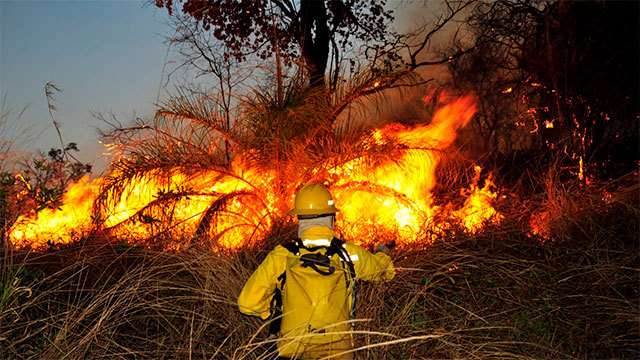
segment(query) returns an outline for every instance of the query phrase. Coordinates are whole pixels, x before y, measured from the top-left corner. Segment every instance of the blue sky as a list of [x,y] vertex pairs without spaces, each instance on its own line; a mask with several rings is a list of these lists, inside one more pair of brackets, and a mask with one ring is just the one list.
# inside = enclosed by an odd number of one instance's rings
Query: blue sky
[[[157,8],[148,2],[129,0],[39,0],[0,0],[0,92],[12,109],[11,126],[0,124],[0,141],[9,140],[19,142],[29,137],[21,130],[31,128],[28,134],[36,138],[15,151],[48,151],[51,147],[60,148],[60,142],[47,109],[44,87],[49,80],[58,85],[64,92],[55,96],[57,111],[53,114],[60,125],[64,142],[76,142],[80,150],[76,157],[85,162],[93,163],[96,176],[105,166],[102,147],[98,142],[97,127],[106,128],[104,124],[92,116],[90,112],[113,112],[121,122],[128,122],[136,116],[145,118],[151,116],[161,83],[162,70],[165,62],[179,60],[167,54],[166,34],[172,34],[166,10]],[[395,9],[402,25],[419,23],[429,12],[412,10],[412,3],[390,2],[401,6]],[[18,122],[15,116],[26,105],[30,105]],[[171,63],[164,75],[176,66]],[[5,129],[16,127],[15,133]]]
[[[44,86],[50,80],[64,91],[56,96],[56,120],[60,123],[64,142],[77,142],[80,148],[79,159],[88,162],[95,162],[96,167],[102,167],[100,156],[102,151],[95,128],[103,125],[91,115],[90,111],[113,111],[122,122],[132,119],[134,113],[142,117],[151,115],[161,81],[162,70],[167,50],[163,35],[170,33],[166,12],[138,1],[14,1],[0,0],[0,90],[13,110],[9,121],[15,121],[15,115],[26,105],[30,104],[17,127],[24,129],[30,126],[37,139],[26,145],[29,149],[47,151],[52,147],[60,148],[60,143],[47,110]],[[1,134],[4,139],[17,135]]]

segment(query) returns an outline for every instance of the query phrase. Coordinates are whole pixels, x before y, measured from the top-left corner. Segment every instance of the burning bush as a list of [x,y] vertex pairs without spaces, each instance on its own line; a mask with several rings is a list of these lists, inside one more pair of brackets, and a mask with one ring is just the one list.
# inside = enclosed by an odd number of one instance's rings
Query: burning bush
[[[40,212],[35,216],[23,216],[10,231],[14,245],[40,247],[48,238],[65,244],[74,235],[100,231],[120,239],[175,249],[197,244],[204,247],[233,249],[259,242],[275,223],[281,223],[296,189],[307,182],[322,181],[331,189],[339,204],[338,226],[344,238],[365,245],[384,237],[397,238],[400,244],[424,243],[426,232],[436,234],[448,228],[450,223],[460,223],[469,231],[475,231],[486,222],[500,220],[491,204],[495,194],[489,180],[484,188],[478,188],[478,176],[465,195],[463,208],[435,205],[432,191],[437,182],[435,175],[437,166],[456,137],[456,132],[467,124],[476,111],[473,96],[453,98],[439,105],[427,123],[411,126],[393,124],[349,134],[330,131],[332,107],[318,94],[294,84],[280,101],[258,95],[244,113],[246,120],[235,129],[224,129],[200,98],[197,103],[181,97],[160,111],[153,125],[140,126],[138,136],[124,144],[124,156],[112,165],[112,172],[105,178],[74,184],[65,195],[61,209]],[[212,151],[211,159],[229,159],[229,163],[210,161],[203,164],[202,157]],[[197,146],[211,146],[205,151]]]

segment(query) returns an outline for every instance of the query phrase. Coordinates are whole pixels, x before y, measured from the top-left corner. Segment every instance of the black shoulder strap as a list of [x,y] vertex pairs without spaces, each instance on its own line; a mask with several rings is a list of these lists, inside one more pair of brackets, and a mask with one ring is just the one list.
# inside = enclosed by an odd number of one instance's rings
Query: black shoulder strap
[[270,303],[270,311],[271,313],[269,319],[270,320],[269,327],[269,333],[275,335],[279,332],[281,327],[282,307],[282,291],[284,284],[286,280],[286,271],[280,275],[277,279],[281,286],[276,286],[275,291]]
[[355,283],[356,276],[355,269],[353,262],[349,253],[344,247],[345,241],[339,239],[334,237],[331,242],[330,248],[326,254],[329,255],[337,254],[340,258],[342,262],[346,264],[349,271],[350,280]]
[[[277,279],[280,284],[276,288],[270,304],[270,309],[271,313],[270,316],[269,333],[275,335],[279,332],[281,327],[282,307],[282,292],[286,279],[286,270]],[[286,249],[293,254],[297,256],[299,253],[299,245],[301,244],[301,240],[299,238],[291,242],[281,245]]]
[[297,255],[299,254],[299,250],[302,244],[302,242],[300,238],[298,238],[293,241],[282,245],[284,247],[289,251],[295,255]]
[[[346,280],[347,284],[346,285],[348,289],[350,284],[352,287],[352,305],[350,315],[351,319],[355,319],[356,300],[356,296],[357,288],[355,267],[352,260],[350,255],[344,247],[345,241],[339,239],[335,237],[333,237],[329,251],[335,252],[346,266],[349,275]],[[353,323],[350,325],[355,326],[355,324]]]
[[327,252],[327,256],[331,256],[338,253],[342,252],[344,250],[343,245],[346,242],[335,237],[331,240],[331,242],[329,248]]

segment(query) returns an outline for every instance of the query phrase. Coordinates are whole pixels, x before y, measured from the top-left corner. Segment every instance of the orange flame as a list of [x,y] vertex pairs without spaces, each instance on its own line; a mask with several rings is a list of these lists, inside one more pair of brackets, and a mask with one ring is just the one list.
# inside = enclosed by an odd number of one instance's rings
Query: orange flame
[[551,239],[549,235],[550,223],[551,220],[549,211],[544,211],[537,214],[531,218],[529,223],[531,231],[530,230],[531,234],[539,237],[544,241]]
[[480,177],[481,167],[475,166],[476,176],[473,183],[468,191],[469,195],[462,208],[454,212],[453,216],[461,222],[467,230],[473,233],[477,232],[488,220],[496,222],[500,222],[504,217],[491,206],[492,202],[498,194],[491,190],[494,185],[490,177],[486,180],[483,188],[478,188],[477,183]]
[[20,217],[9,233],[13,244],[19,247],[30,245],[44,245],[49,241],[65,243],[72,241],[73,239],[90,230],[91,226],[91,209],[98,192],[101,180],[97,179],[88,183],[88,176],[84,176],[77,183],[73,184],[63,196],[61,208],[55,209],[46,208],[35,214]]
[[[277,219],[282,218],[292,202],[295,189],[302,184],[316,179],[292,179],[290,183],[277,186],[275,170],[254,169],[240,156],[236,156],[227,171],[206,170],[189,177],[177,168],[169,175],[152,171],[126,185],[121,196],[98,208],[93,208],[100,187],[108,182],[109,178],[88,182],[84,179],[70,187],[63,199],[64,206],[57,210],[47,210],[20,218],[10,231],[10,239],[15,246],[43,247],[48,239],[63,243],[72,241],[74,236],[98,228],[118,238],[151,242],[162,236],[172,238],[165,248],[179,249],[193,241],[207,239],[217,247],[233,249],[257,242],[270,230]],[[445,149],[455,140],[457,132],[469,122],[477,110],[472,96],[452,100],[438,109],[429,125],[410,127],[394,123],[378,129],[360,139],[364,148],[385,147],[396,149],[392,157],[372,163],[365,155],[325,170],[324,181],[336,199],[340,211],[337,216],[337,229],[344,238],[364,245],[395,238],[402,244],[424,241],[427,230],[431,233],[447,228],[446,224],[436,223],[436,218],[458,223],[471,232],[477,231],[488,221],[500,221],[501,215],[490,205],[496,196],[491,179],[487,179],[483,188],[477,186],[481,169],[477,166],[475,181],[462,195],[467,197],[462,208],[455,210],[451,206],[435,207],[432,191],[436,183],[435,172]],[[288,199],[283,199],[281,193],[289,193]]]
[[401,146],[408,147],[401,156],[370,168],[361,159],[357,159],[331,170],[336,179],[333,191],[341,210],[337,218],[343,237],[362,243],[373,242],[390,233],[408,243],[418,241],[421,231],[433,226],[433,219],[441,210],[434,206],[431,191],[436,184],[435,171],[441,156],[439,151],[449,146],[455,139],[457,130],[465,126],[475,113],[475,104],[471,96],[466,96],[455,100],[436,111],[430,125],[407,128],[397,124],[392,124],[377,130],[371,136],[374,142],[392,141]]

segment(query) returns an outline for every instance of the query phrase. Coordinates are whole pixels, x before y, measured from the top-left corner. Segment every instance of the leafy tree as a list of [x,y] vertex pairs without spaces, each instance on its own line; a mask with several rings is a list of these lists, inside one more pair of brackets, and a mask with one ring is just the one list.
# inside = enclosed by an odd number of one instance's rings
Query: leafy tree
[[[282,89],[280,63],[286,66],[299,65],[305,72],[312,86],[335,91],[339,83],[348,77],[368,71],[370,81],[361,90],[369,88],[377,81],[374,92],[393,86],[400,74],[388,75],[397,72],[404,74],[423,66],[438,65],[459,57],[474,49],[474,45],[454,48],[451,52],[435,58],[427,53],[433,49],[433,38],[452,26],[459,26],[460,17],[478,0],[443,0],[437,11],[441,12],[431,24],[425,24],[408,33],[398,33],[393,28],[394,15],[386,0],[326,0],[322,1],[304,0],[258,0],[254,1],[208,0],[185,0],[179,10],[174,0],[156,0],[156,6],[167,9],[175,21],[176,35],[171,38],[171,43],[177,43],[184,58],[184,65],[194,66],[203,73],[216,75],[220,79],[220,63],[230,61],[245,64],[256,57],[262,60],[275,56],[278,66],[276,78],[279,83],[279,93]],[[386,81],[378,81],[386,76]]]
[[[329,0],[325,1],[302,0],[298,3],[291,0],[252,0],[248,1],[224,0],[186,0],[181,9],[184,14],[188,14],[205,30],[211,30],[216,39],[223,42],[229,51],[223,55],[243,62],[250,54],[256,54],[262,59],[268,59],[276,50],[289,65],[301,56],[312,84],[320,86],[324,85],[324,77],[329,61],[330,47],[333,51],[334,72],[339,74],[340,60],[344,50],[356,41],[368,46],[384,43],[388,24],[393,18],[392,12],[385,8],[386,0],[379,1],[371,0],[365,2],[352,0],[342,1]],[[167,9],[169,14],[173,14],[173,0],[156,0],[156,6]]]
[[62,196],[68,185],[79,180],[85,175],[90,174],[92,167],[90,164],[82,163],[76,160],[70,160],[63,155],[73,150],[77,153],[78,149],[76,143],[71,142],[62,149],[51,148],[46,157],[43,155],[28,160],[23,166],[22,174],[19,178],[26,189],[27,196],[35,202],[36,212],[45,208],[55,208],[62,205]]

